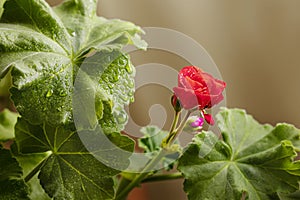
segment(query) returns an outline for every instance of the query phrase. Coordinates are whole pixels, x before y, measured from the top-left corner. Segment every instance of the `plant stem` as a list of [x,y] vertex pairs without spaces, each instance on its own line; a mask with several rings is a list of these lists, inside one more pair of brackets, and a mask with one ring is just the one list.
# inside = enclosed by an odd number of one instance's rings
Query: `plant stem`
[[46,161],[47,161],[49,156],[48,156],[36,166],[24,179],[24,180],[26,183],[30,181],[40,170],[44,165]]
[[180,112],[176,112],[174,117],[172,125],[170,130],[169,133],[172,133],[175,129],[178,123],[178,122],[181,112],[179,111]]
[[179,179],[183,178],[183,175],[179,172],[175,172],[177,173],[168,174],[164,174],[156,175],[146,178],[142,181],[142,183],[151,182],[161,181],[170,180]]
[[177,129],[176,130],[172,130],[172,132],[170,132],[168,136],[162,141],[162,146],[163,148],[167,148],[174,142],[177,137],[182,131],[185,125],[188,118],[192,112],[193,111],[189,110],[188,111],[184,118],[181,122]]
[[122,177],[118,185],[118,187],[116,193],[117,194],[121,193],[128,184],[131,184],[129,183],[133,180],[130,180],[124,177]]
[[[170,132],[168,136],[162,142],[162,147],[163,147],[159,152],[145,167],[142,171],[142,172],[137,175],[130,183],[129,182],[128,180],[122,180],[124,179],[123,177],[121,181],[119,187],[117,191],[116,198],[115,200],[123,200],[128,195],[130,191],[138,185],[145,179],[146,179],[157,164],[161,159],[161,158],[165,156],[168,151],[166,149],[173,143],[176,138],[182,131],[185,125],[188,118],[192,112],[190,109],[181,122],[177,129],[175,129],[177,125],[180,114],[180,112],[176,112]],[[129,183],[126,187],[123,187],[127,184],[125,183]]]
[[177,133],[175,135],[170,142],[171,145],[177,137],[183,130],[189,117],[192,112],[192,110],[188,110],[188,111],[184,118],[181,122],[179,126],[178,127],[175,132]]
[[149,175],[149,174],[154,168],[161,159],[166,153],[167,152],[163,149],[161,150],[160,150],[158,154],[146,165],[142,172],[137,175],[130,183],[130,184],[121,191],[117,190],[119,191],[119,195],[117,192],[116,200],[123,200],[129,193],[133,188],[140,184],[143,179]]

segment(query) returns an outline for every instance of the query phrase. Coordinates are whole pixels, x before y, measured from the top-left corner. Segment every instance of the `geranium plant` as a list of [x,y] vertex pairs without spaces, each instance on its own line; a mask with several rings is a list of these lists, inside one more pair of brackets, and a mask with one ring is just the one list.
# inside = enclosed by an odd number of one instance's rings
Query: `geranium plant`
[[[8,88],[17,113],[5,110],[0,113],[0,199],[31,199],[35,200],[52,199],[94,199],[104,200],[108,199],[123,200],[136,187],[147,182],[181,178],[185,179],[183,188],[190,200],[257,199],[299,199],[300,162],[295,159],[300,148],[300,131],[292,125],[283,123],[275,126],[260,124],[243,110],[223,108],[215,118],[210,113],[210,109],[221,102],[226,84],[195,66],[182,67],[178,75],[178,86],[174,85],[171,103],[174,109],[174,119],[170,130],[161,130],[154,126],[146,126],[140,131],[145,135],[136,142],[122,132],[127,121],[127,117],[124,106],[133,101],[135,70],[128,55],[121,50],[125,45],[133,45],[144,50],[147,44],[139,37],[143,30],[131,23],[119,20],[108,20],[96,15],[97,0],[67,0],[57,7],[52,8],[42,0],[1,0],[0,41],[0,77],[5,84],[3,88]],[[146,160],[136,160],[142,166],[134,166],[137,170],[129,170],[132,166],[134,150],[137,146],[142,149],[147,156]],[[176,138],[185,132],[191,132],[196,135],[186,148],[182,148]],[[217,123],[222,135],[204,130],[204,122],[209,126]],[[177,168],[177,172],[164,173],[164,171]]]

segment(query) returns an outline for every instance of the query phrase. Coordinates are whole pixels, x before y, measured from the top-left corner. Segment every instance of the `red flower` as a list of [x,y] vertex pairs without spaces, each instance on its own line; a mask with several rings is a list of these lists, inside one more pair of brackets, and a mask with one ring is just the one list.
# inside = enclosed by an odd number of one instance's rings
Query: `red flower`
[[226,83],[222,81],[215,78],[209,74],[204,72],[200,69],[194,66],[188,66],[181,69],[178,76],[178,87],[173,88],[175,94],[178,98],[183,108],[190,109],[194,108],[198,106],[201,111],[207,108],[210,108],[215,105],[222,101],[224,97],[223,97],[222,93],[226,86]]

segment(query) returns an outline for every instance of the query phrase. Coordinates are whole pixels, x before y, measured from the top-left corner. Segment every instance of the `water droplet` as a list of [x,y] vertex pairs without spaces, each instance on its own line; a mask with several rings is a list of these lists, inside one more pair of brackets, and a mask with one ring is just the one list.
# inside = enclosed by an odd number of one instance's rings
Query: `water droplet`
[[62,89],[59,93],[59,96],[63,97],[67,96],[67,95]]
[[131,65],[129,64],[127,64],[125,68],[126,70],[129,74],[133,73],[133,70]]
[[128,86],[132,88],[134,87],[134,80],[129,80],[128,82]]
[[108,76],[104,76],[103,79],[105,82],[109,82],[109,80]]
[[125,102],[129,100],[130,99],[126,96],[122,95],[120,95],[120,97],[124,102],[125,100]]
[[124,112],[120,112],[117,117],[117,122],[121,124],[125,123],[126,122],[128,117],[126,113]]
[[120,58],[118,61],[118,66],[122,67],[126,67],[127,63],[127,60],[123,58]]
[[110,89],[113,89],[114,85],[115,84],[111,84],[109,83],[107,84]]
[[128,94],[129,96],[133,96],[134,94],[134,92],[133,91],[129,91]]
[[112,82],[117,82],[120,78],[120,76],[118,75],[114,75],[113,78]]
[[46,95],[47,98],[51,97],[53,93],[53,90],[49,90]]

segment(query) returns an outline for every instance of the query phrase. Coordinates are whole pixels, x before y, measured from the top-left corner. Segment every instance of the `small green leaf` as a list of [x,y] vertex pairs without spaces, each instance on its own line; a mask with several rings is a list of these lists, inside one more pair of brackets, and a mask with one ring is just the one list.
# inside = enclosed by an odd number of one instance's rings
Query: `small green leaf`
[[19,165],[16,159],[12,157],[11,151],[0,148],[0,196],[0,200],[15,199],[29,199],[28,196],[28,188],[23,179],[21,179],[22,175],[22,169]]
[[[169,132],[160,130],[158,127],[154,126],[146,126],[141,129],[141,133],[145,136],[138,140],[138,144],[140,148],[144,149],[145,154],[151,158],[152,158],[162,149],[161,144],[163,140],[168,134],[168,133]],[[181,148],[179,146],[177,141],[174,146],[178,147],[176,148],[178,149],[172,149],[172,151],[164,157],[162,159],[162,164],[164,168],[164,169],[169,170],[173,169],[175,163],[181,152]]]
[[[101,134],[101,129],[93,131],[86,131],[76,132],[73,127],[66,128],[66,126],[54,127],[47,125],[40,126],[28,124],[24,119],[19,119],[16,128],[16,139],[19,151],[22,153],[52,152],[50,156],[46,158],[39,174],[39,178],[42,185],[48,195],[57,199],[112,199],[114,195],[114,182],[112,177],[119,173],[121,169],[125,169],[129,163],[129,158],[134,147],[133,141],[128,138],[117,133],[112,133],[108,135]],[[122,154],[123,150],[127,152]]]
[[279,194],[286,194],[294,192],[299,189],[300,173],[300,161],[294,161],[297,154],[296,149],[293,145],[299,143],[299,139],[300,131],[291,125],[284,124],[280,124],[275,127],[268,125],[261,125],[243,111],[236,109],[224,109],[217,117],[224,141],[220,140],[213,132],[203,132],[196,136],[193,141],[180,159],[178,168],[183,174],[185,178],[184,188],[190,200],[207,199],[241,199],[244,194],[247,199],[255,200],[259,199],[268,200],[279,199]]
[[17,121],[17,119],[19,115],[16,113],[12,112],[7,109],[4,109],[0,114],[0,141],[5,141],[11,139],[12,139],[15,137],[14,134],[14,128]]
[[138,140],[139,142],[139,147],[140,147],[146,151],[144,152],[153,152],[158,151],[161,149],[161,145],[162,141],[168,134],[168,132],[166,131],[162,131],[156,126],[148,126],[141,128],[141,132],[144,136]]

